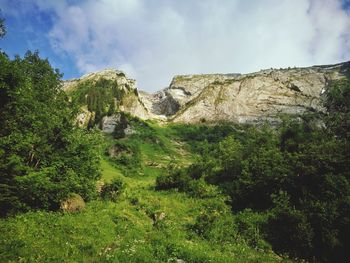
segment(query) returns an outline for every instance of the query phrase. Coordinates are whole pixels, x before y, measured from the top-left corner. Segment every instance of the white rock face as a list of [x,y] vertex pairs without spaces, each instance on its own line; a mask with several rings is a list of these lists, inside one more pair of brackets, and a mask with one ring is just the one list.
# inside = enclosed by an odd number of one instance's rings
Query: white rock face
[[[68,94],[72,92],[79,87],[79,85],[85,82],[90,82],[95,83],[101,79],[112,80],[116,82],[118,86],[118,89],[124,90],[124,95],[122,99],[119,103],[119,109],[132,115],[138,117],[142,119],[149,119],[150,115],[140,98],[136,86],[136,81],[132,79],[127,78],[124,72],[118,70],[112,69],[105,69],[105,70],[93,73],[87,74],[78,79],[74,79],[63,82],[63,88]],[[87,107],[83,107],[82,112],[78,115],[77,119],[78,123],[82,126],[86,125],[92,115],[92,113],[87,110]],[[110,118],[106,118],[101,122],[105,121],[107,122],[106,127],[108,127],[109,123],[113,123],[113,120]],[[106,128],[107,133],[111,128]]]
[[101,127],[102,131],[106,133],[113,133],[116,125],[119,123],[120,119],[120,115],[118,114],[110,116],[105,116],[102,118]]
[[280,114],[301,114],[307,110],[318,111],[324,111],[321,100],[331,81],[342,77],[350,72],[350,62],[329,66],[317,66],[306,68],[299,68],[275,70],[271,69],[245,75],[235,74],[219,74],[175,76],[169,87],[161,91],[143,98],[149,101],[145,104],[149,111],[158,116],[166,116],[168,121],[190,123],[227,121],[231,122],[255,124],[265,121],[278,123]]
[[[307,68],[271,69],[249,74],[212,74],[175,76],[169,87],[153,94],[137,91],[135,80],[128,79],[123,72],[110,69],[88,74],[79,79],[64,82],[64,88],[68,93],[84,81],[97,81],[101,78],[116,80],[119,87],[124,88],[125,94],[119,106],[120,110],[145,120],[150,119],[161,121],[190,123],[227,121],[232,122],[253,124],[267,121],[271,123],[278,122],[281,114],[300,114],[308,110],[321,112],[325,110],[322,106],[322,99],[331,81],[342,77],[346,74],[350,75],[350,62],[327,66],[316,66]],[[111,117],[105,117],[102,124],[104,131],[109,132],[114,128],[116,120]],[[85,109],[82,114],[78,116],[78,122],[84,124],[89,116]]]
[[77,123],[79,127],[83,127],[87,125],[90,119],[90,118],[94,117],[94,113],[89,112],[86,107],[82,107],[84,108],[81,108],[81,112],[78,115],[76,119]]

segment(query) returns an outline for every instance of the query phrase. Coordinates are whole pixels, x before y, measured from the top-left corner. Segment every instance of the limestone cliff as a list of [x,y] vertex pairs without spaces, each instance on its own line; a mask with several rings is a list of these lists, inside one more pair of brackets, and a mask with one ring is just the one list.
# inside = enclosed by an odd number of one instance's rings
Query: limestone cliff
[[280,114],[300,114],[307,110],[316,111],[324,111],[322,104],[322,96],[331,81],[349,74],[350,70],[350,62],[326,66],[316,66],[305,68],[271,69],[249,74],[220,74],[175,76],[169,87],[154,94],[142,97],[149,112],[156,116],[166,117],[169,121],[190,123],[227,121],[241,123],[258,123],[266,120],[272,122],[278,121]]
[[340,64],[302,68],[270,69],[248,74],[219,74],[187,75],[175,76],[169,87],[153,94],[137,91],[135,81],[130,79],[121,71],[108,69],[103,71],[86,75],[78,79],[71,80],[64,83],[64,88],[70,95],[81,103],[81,112],[78,117],[78,121],[82,126],[93,120],[101,126],[107,132],[111,132],[118,121],[118,112],[122,111],[143,119],[153,119],[162,121],[192,123],[225,121],[250,124],[259,123],[266,120],[272,123],[278,122],[280,114],[296,115],[308,111],[324,111],[322,104],[322,98],[331,81],[350,75],[350,62]]
[[77,101],[81,106],[81,111],[77,117],[77,122],[82,126],[91,126],[98,125],[107,132],[112,132],[115,125],[118,119],[118,112],[122,111],[138,117],[142,119],[148,119],[150,116],[139,96],[136,87],[136,81],[128,78],[122,71],[111,69],[107,69],[102,71],[85,75],[80,78],[63,82],[63,89],[69,94],[72,99]]

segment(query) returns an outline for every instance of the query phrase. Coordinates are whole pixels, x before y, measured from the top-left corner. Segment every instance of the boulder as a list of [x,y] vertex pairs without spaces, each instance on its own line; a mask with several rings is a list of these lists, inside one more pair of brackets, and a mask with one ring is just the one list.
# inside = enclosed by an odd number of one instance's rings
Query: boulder
[[85,208],[85,203],[82,197],[78,194],[72,194],[67,198],[60,202],[60,209],[65,212],[73,213],[83,211]]

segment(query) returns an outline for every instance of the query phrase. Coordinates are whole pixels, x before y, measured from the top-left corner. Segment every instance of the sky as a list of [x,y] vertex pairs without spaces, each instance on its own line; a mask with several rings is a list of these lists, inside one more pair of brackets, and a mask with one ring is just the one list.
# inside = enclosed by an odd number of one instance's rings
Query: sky
[[17,54],[21,56],[28,50],[39,50],[41,56],[49,59],[51,65],[64,73],[64,79],[75,78],[87,73],[108,68],[115,68],[125,71],[128,76],[137,80],[139,89],[153,92],[168,86],[173,76],[181,74],[218,73],[247,73],[269,68],[296,67],[337,63],[350,60],[350,0],[0,0],[1,17],[5,18],[7,33],[0,41],[0,48],[12,57]]

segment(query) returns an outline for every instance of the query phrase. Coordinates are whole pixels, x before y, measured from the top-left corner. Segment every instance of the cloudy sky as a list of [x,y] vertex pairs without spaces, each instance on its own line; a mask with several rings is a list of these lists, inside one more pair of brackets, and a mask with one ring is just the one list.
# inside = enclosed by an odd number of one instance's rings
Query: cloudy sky
[[23,55],[26,50],[39,50],[42,57],[48,57],[52,65],[64,73],[64,79],[80,76],[88,72],[109,68],[121,69],[137,80],[139,89],[150,91],[155,91],[167,86],[175,74],[210,73],[245,73],[267,68],[274,68],[336,63],[350,59],[350,0],[0,0],[1,16],[5,18],[8,33],[0,42],[0,47],[11,56],[15,54]]

